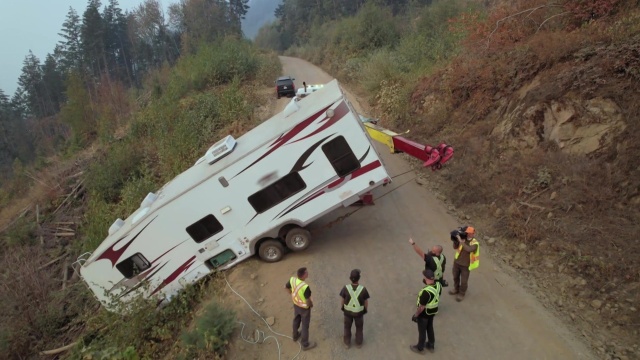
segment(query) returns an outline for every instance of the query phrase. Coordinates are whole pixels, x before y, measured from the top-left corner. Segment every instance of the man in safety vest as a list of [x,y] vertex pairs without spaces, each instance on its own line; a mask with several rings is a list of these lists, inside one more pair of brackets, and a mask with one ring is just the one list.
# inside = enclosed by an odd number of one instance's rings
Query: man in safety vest
[[418,293],[417,302],[417,309],[411,320],[417,322],[419,336],[417,345],[410,345],[410,350],[420,354],[424,353],[425,348],[431,352],[435,352],[435,336],[433,326],[433,320],[438,311],[439,298],[441,290],[441,284],[435,281],[435,277],[433,271],[427,269],[422,272],[424,278],[423,282],[426,286]]
[[355,342],[357,348],[361,348],[363,341],[363,316],[367,313],[368,305],[368,300],[370,296],[367,289],[363,286],[358,284],[362,273],[359,269],[353,269],[350,274],[351,284],[344,285],[339,294],[341,298],[341,309],[344,314],[344,329],[343,340],[345,348],[348,349],[351,344],[351,329],[354,322],[356,327]]
[[449,286],[445,279],[444,281],[443,275],[445,270],[446,262],[446,258],[442,253],[443,249],[441,245],[434,245],[428,253],[424,253],[418,245],[410,237],[409,242],[412,246],[414,250],[425,262],[425,270],[428,269],[434,272],[436,282],[440,283],[442,287]]
[[305,281],[308,277],[308,272],[306,267],[302,267],[297,270],[297,277],[291,277],[284,287],[291,296],[294,306],[293,333],[293,340],[296,341],[301,338],[302,350],[308,350],[313,348],[317,345],[316,342],[309,342],[309,328],[311,312],[313,305],[311,297],[311,291],[308,285]]
[[464,231],[466,234],[466,239],[457,234],[456,236],[458,240],[458,246],[454,243],[454,247],[456,250],[455,259],[452,270],[454,281],[454,289],[448,292],[452,295],[457,295],[455,299],[459,302],[463,300],[468,287],[468,282],[470,271],[478,268],[479,264],[480,249],[479,244],[475,237],[475,229],[469,225]]

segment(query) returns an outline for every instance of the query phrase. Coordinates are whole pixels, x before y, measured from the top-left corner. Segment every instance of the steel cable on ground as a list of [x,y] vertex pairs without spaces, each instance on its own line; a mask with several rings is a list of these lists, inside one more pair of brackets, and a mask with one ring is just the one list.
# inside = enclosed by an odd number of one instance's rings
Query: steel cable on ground
[[[280,360],[282,355],[281,350],[280,344],[276,336],[265,336],[264,332],[258,329],[255,330],[255,335],[253,341],[245,337],[243,333],[246,324],[241,321],[236,321],[242,325],[240,336],[242,340],[251,344],[260,344],[264,343],[267,339],[272,338],[276,341],[278,352],[278,359]],[[232,287],[226,277],[223,271],[224,278],[227,285],[231,290],[235,294],[242,299],[245,303],[251,310],[255,314],[265,323],[270,331],[276,335],[284,337],[293,340],[293,338],[283,334],[279,333],[272,329],[266,320],[251,306],[249,302]],[[299,355],[302,349],[301,345],[298,341],[299,349],[295,356],[290,360],[295,360]]]
[[[361,206],[356,209],[331,221],[328,223],[316,229],[310,230],[311,233],[315,235],[319,234],[337,224],[340,223],[358,211],[366,206]],[[378,200],[402,187],[415,179],[418,176],[413,176],[412,178],[393,189],[389,191],[372,200],[374,201]],[[412,170],[393,176],[396,177],[400,176],[412,171]]]

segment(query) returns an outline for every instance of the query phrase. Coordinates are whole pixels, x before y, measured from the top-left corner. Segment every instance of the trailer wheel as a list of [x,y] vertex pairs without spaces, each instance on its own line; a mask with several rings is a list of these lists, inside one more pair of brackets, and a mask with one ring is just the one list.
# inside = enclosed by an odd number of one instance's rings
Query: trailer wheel
[[309,231],[303,228],[298,227],[292,229],[287,232],[285,240],[287,246],[290,250],[295,251],[300,251],[304,250],[310,246],[311,240],[311,235]]
[[283,258],[284,254],[284,248],[281,242],[274,240],[268,240],[261,243],[259,247],[259,256],[263,261],[268,262],[278,262]]

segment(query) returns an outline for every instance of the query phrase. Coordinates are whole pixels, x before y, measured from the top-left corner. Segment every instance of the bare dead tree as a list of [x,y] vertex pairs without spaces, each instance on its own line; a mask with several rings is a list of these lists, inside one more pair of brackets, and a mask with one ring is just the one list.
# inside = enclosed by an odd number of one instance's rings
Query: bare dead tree
[[[563,8],[563,6],[559,4],[546,4],[526,9],[505,17],[497,20],[494,28],[491,32],[487,37],[486,44],[486,49],[488,49],[490,45],[491,38],[504,22],[512,18],[525,14],[527,14],[525,18],[531,20],[537,25],[537,22],[531,17],[533,13],[541,9],[546,8]],[[553,15],[545,19],[538,27],[537,31],[549,20],[558,16],[568,13],[569,12],[564,12],[559,14]]]

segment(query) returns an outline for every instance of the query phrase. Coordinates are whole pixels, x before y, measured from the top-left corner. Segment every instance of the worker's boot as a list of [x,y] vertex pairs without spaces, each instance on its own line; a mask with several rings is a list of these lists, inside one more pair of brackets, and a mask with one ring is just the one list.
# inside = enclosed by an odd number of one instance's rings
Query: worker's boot
[[457,289],[453,289],[449,291],[450,296],[451,295],[455,295],[459,294],[459,290]]
[[460,293],[458,295],[457,293],[456,300],[458,302],[460,302],[464,300],[465,295]]
[[435,351],[435,349],[434,344],[428,343],[427,342],[425,349],[426,347],[426,350],[432,353],[436,352]]
[[306,346],[302,346],[302,350],[305,351],[309,350],[316,347],[317,345],[317,343],[315,342],[308,342],[310,343]]
[[416,345],[410,345],[410,350],[413,352],[420,354],[425,354],[425,353],[424,349],[420,350]]

